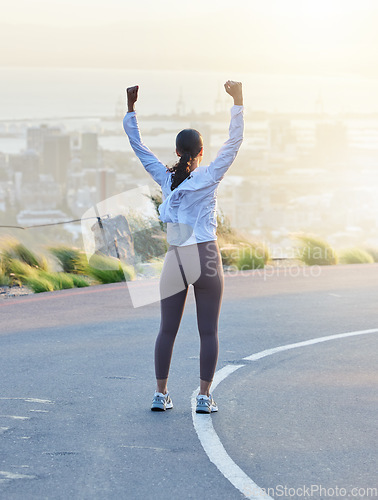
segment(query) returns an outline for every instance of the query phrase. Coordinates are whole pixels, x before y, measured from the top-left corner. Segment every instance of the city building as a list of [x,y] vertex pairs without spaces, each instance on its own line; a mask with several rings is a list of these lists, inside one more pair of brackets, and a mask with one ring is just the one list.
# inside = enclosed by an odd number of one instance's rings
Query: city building
[[98,138],[97,133],[90,132],[86,132],[81,134],[81,157],[83,168],[97,168],[99,161]]
[[40,171],[41,174],[50,174],[55,181],[65,187],[67,182],[67,174],[71,156],[70,141],[70,137],[67,135],[48,135],[44,137],[43,150],[43,159]]
[[30,127],[27,128],[27,149],[32,150],[42,155],[44,146],[44,141],[47,136],[56,136],[61,134],[61,129],[58,127],[52,127],[45,124],[40,126]]

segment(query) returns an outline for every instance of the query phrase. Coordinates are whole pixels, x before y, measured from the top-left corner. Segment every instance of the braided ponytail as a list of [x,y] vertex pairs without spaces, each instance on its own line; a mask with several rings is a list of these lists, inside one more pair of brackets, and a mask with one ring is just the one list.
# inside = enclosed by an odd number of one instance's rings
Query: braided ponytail
[[189,176],[191,172],[190,168],[191,160],[197,157],[203,146],[203,142],[201,134],[197,130],[191,129],[185,129],[179,133],[176,138],[176,150],[181,154],[179,161],[172,167],[167,170],[174,173],[172,177],[171,188],[172,191],[179,185]]

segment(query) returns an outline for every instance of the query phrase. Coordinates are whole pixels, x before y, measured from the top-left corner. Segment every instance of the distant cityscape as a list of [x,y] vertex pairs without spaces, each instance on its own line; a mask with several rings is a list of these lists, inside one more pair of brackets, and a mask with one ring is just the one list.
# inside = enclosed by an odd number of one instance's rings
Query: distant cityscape
[[[246,110],[245,139],[237,158],[218,188],[218,204],[233,226],[259,241],[264,241],[277,246],[289,245],[288,240],[291,233],[304,232],[319,235],[337,247],[357,245],[378,245],[378,116],[365,114],[330,116],[325,113],[320,95],[314,113],[279,114]],[[85,120],[71,122],[70,127],[50,121],[42,122],[0,122],[0,224],[27,226],[78,219],[93,205],[116,194],[147,184],[153,192],[159,188],[135,157],[122,128],[124,102],[120,98],[113,117],[100,117],[91,125],[92,131],[85,130]],[[199,129],[204,136],[205,154],[203,164],[209,164],[227,137],[229,106],[220,98],[214,103],[214,113],[199,114],[186,112],[184,101],[180,95],[175,115],[141,116],[139,121],[144,141],[165,164],[174,164],[174,137],[180,129],[189,126]],[[62,239],[80,245],[80,223],[62,224]],[[23,140],[24,144],[20,151],[12,153],[1,151],[1,146],[7,138]],[[0,228],[0,235],[7,231]]]

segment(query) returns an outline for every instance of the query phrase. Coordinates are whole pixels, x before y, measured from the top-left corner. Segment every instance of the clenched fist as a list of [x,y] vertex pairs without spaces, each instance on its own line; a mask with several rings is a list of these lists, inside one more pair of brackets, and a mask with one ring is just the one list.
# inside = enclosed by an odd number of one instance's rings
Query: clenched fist
[[134,105],[137,100],[139,87],[138,85],[135,86],[127,88],[127,96],[128,112],[136,111],[135,110]]
[[243,105],[243,100],[242,83],[229,80],[224,84],[224,85],[226,92],[234,98],[234,104],[237,105]]

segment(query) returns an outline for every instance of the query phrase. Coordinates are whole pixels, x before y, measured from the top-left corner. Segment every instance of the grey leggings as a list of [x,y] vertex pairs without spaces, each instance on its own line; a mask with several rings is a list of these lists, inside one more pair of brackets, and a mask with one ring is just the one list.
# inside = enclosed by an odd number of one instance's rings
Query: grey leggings
[[160,295],[161,317],[160,330],[155,343],[155,371],[157,379],[167,379],[175,340],[183,314],[185,303],[190,283],[194,287],[197,315],[197,322],[200,338],[200,378],[205,381],[212,382],[217,362],[219,349],[218,336],[218,322],[224,286],[224,277],[220,251],[216,240],[184,246],[178,246],[170,245],[166,254],[160,280]]

